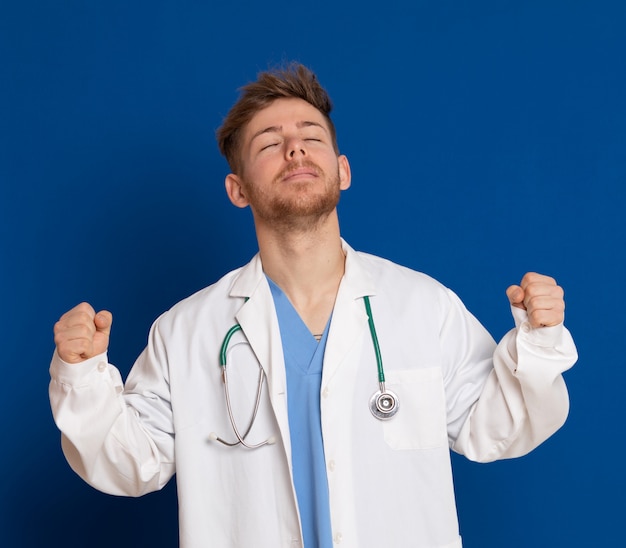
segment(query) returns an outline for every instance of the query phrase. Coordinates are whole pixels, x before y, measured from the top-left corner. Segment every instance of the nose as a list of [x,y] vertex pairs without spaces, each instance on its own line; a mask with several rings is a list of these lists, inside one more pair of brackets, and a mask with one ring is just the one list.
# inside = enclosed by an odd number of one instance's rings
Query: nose
[[299,138],[292,138],[287,141],[286,146],[286,160],[292,160],[300,156],[302,157],[306,157],[307,153],[304,141]]

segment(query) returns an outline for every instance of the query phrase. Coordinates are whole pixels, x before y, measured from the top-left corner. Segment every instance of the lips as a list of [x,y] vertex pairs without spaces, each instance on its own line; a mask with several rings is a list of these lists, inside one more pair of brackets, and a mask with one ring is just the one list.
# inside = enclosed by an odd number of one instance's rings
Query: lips
[[320,169],[313,165],[301,165],[294,167],[290,167],[283,172],[279,175],[278,179],[285,182],[302,178],[318,177]]
[[282,180],[286,181],[304,176],[307,177],[316,177],[317,175],[313,169],[307,168],[302,168],[293,171],[286,175]]

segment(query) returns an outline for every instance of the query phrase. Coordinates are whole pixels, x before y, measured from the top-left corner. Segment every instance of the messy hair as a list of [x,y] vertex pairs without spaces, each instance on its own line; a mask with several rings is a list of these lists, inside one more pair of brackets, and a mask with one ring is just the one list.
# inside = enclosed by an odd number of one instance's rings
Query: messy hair
[[335,127],[330,117],[332,104],[327,92],[319,83],[315,74],[302,64],[293,62],[281,67],[259,73],[255,82],[248,83],[240,89],[241,95],[225,117],[221,126],[216,133],[219,149],[226,159],[233,173],[240,174],[241,170],[241,138],[243,130],[256,113],[270,105],[275,100],[281,98],[296,98],[304,100],[316,108],[324,117],[328,124],[334,148],[338,152]]

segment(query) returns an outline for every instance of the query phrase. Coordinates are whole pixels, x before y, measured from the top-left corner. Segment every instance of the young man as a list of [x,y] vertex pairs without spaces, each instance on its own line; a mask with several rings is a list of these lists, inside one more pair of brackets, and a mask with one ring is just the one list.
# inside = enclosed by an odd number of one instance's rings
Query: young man
[[461,547],[454,500],[449,449],[481,462],[524,455],[561,427],[568,413],[568,396],[561,374],[576,361],[576,349],[563,323],[563,292],[552,278],[530,272],[507,291],[516,325],[497,345],[453,293],[427,276],[370,255],[355,252],[341,239],[336,208],[340,193],[351,184],[349,160],[338,152],[328,96],[309,69],[293,64],[283,70],[265,73],[246,87],[218,132],[219,144],[233,171],[226,178],[227,195],[236,207],[251,207],[260,251],[250,263],[173,307],[153,324],[147,345],[124,384],[117,369],[106,361],[112,315],[83,303],[63,315],[55,327],[56,350],[51,366],[50,398],[55,418],[63,434],[63,449],[72,468],[94,487],[113,494],[137,496],[160,488],[177,472],[181,547],[378,546],[444,548]]

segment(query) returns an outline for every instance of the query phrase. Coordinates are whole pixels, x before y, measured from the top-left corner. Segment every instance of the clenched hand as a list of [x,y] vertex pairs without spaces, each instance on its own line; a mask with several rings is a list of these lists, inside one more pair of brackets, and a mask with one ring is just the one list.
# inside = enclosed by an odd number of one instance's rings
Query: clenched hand
[[112,314],[105,310],[96,313],[92,306],[87,303],[83,302],[64,314],[54,326],[54,337],[58,355],[65,362],[75,364],[107,351],[112,321]]
[[563,322],[565,306],[563,289],[559,286],[553,278],[529,271],[522,279],[520,285],[511,285],[506,292],[512,306],[526,310],[532,327],[545,327],[558,325]]

